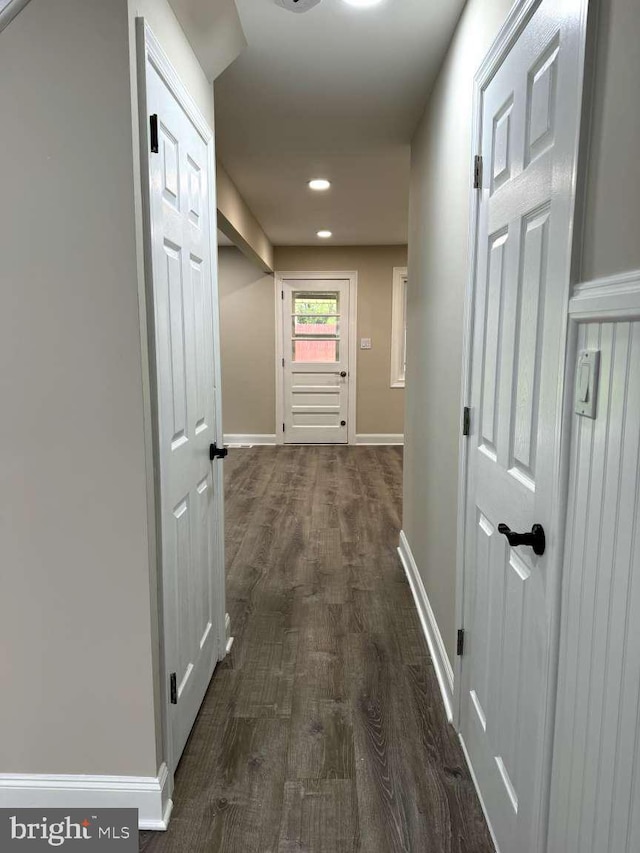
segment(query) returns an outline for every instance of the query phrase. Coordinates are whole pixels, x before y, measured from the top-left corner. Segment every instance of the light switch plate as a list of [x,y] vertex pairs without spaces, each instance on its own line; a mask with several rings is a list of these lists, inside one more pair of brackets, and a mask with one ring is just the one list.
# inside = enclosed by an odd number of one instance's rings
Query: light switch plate
[[576,379],[575,400],[575,411],[578,415],[594,419],[597,411],[597,399],[600,363],[600,350],[581,350],[578,354]]
[[363,350],[372,348],[372,342],[371,338],[361,338],[360,347]]

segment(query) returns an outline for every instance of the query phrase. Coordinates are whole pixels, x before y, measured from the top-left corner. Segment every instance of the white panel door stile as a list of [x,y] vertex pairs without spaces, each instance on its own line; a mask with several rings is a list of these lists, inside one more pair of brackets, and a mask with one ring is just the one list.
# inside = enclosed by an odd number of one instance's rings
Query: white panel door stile
[[158,116],[158,153],[149,153],[154,315],[154,345],[156,357],[160,480],[164,654],[166,674],[175,673],[176,703],[169,705],[170,767],[174,771],[221,653],[224,614],[215,598],[215,575],[222,569],[218,564],[222,495],[219,480],[209,458],[209,449],[217,435],[214,362],[217,358],[218,336],[214,326],[208,148],[204,139],[151,62],[146,62],[147,111]]
[[[533,4],[524,26],[482,87],[480,98],[483,175],[478,208],[470,376],[472,431],[468,444],[464,554],[464,605],[465,653],[462,659],[461,731],[498,847],[504,853],[534,853],[544,846],[545,752],[550,728],[547,716],[551,646],[550,627],[558,558],[558,531],[553,509],[558,477],[559,446],[557,425],[561,416],[561,386],[570,273],[574,169],[580,111],[581,49],[578,0],[545,0]],[[500,522],[519,533],[529,532],[536,523],[546,530],[547,551],[540,557],[528,546],[513,547],[497,530]]]
[[[284,439],[286,443],[348,443],[349,382],[350,284],[348,280],[299,280],[283,282],[282,311],[283,347]],[[313,313],[314,309],[301,309],[300,305],[313,304],[314,298],[320,300],[326,297],[335,304],[334,312],[327,318]],[[323,334],[325,318],[330,321],[327,334]],[[306,316],[299,312],[306,310]]]

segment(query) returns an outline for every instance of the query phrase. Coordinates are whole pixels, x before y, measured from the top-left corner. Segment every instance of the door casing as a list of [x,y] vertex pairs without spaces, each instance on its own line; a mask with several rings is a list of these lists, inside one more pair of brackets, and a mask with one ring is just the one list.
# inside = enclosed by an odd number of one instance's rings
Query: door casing
[[[474,77],[471,147],[469,159],[470,171],[469,265],[465,298],[461,414],[471,400],[471,377],[477,248],[476,236],[479,222],[480,194],[473,186],[473,159],[482,149],[482,104],[483,92],[520,36],[541,0],[516,0],[502,27]],[[587,61],[594,51],[593,38],[596,0],[575,0],[579,6],[580,52],[580,82],[577,95],[580,107],[572,176],[573,206],[570,238],[572,243],[572,261],[565,285],[567,315],[571,287],[579,278],[581,226],[586,188],[585,178],[587,167],[587,135],[591,86],[588,71],[595,67]],[[538,831],[538,851],[545,850],[548,816],[559,653],[561,586],[562,578],[563,544],[560,540],[548,568],[553,597],[548,628],[549,654],[544,716],[544,787]],[[558,370],[558,395],[562,402],[554,429],[554,490],[551,506],[554,530],[562,530],[566,519],[570,457],[570,416],[572,397],[572,378],[570,358],[571,335],[567,323]],[[456,550],[456,625],[464,630],[465,550],[469,441],[461,429],[459,441],[458,499]],[[461,731],[462,675],[464,656],[456,656],[454,663],[453,723],[457,730]],[[487,818],[481,793],[471,767],[472,776]]]
[[349,371],[347,432],[349,445],[356,445],[357,353],[357,289],[358,275],[357,271],[332,271],[325,272],[311,271],[276,272],[274,282],[276,337],[275,368],[276,384],[276,445],[284,444],[284,434],[282,427],[284,420],[284,388],[282,362],[284,351],[284,341],[281,293],[284,281],[307,280],[347,280],[349,284]]
[[[156,633],[158,640],[154,655],[159,672],[159,701],[161,715],[163,756],[169,770],[169,797],[173,789],[176,766],[169,720],[170,706],[169,674],[165,660],[166,640],[163,621],[162,564],[162,530],[158,423],[159,419],[158,394],[156,378],[156,357],[153,337],[154,323],[154,297],[153,288],[151,199],[149,148],[149,124],[146,75],[147,61],[151,64],[184,110],[207,146],[208,197],[212,207],[209,218],[209,240],[212,262],[211,269],[213,329],[219,329],[219,311],[217,265],[217,237],[214,201],[216,197],[214,134],[173,67],[155,35],[143,18],[139,16],[136,20],[136,49],[138,109],[144,257],[144,308],[141,312],[143,351],[143,372],[147,387],[151,446],[150,499],[150,532],[152,556],[151,583],[152,610],[157,614]],[[217,504],[215,521],[216,563],[220,570],[214,574],[212,594],[218,610],[218,659],[222,659],[226,653],[227,632],[224,560],[224,517],[222,504]],[[220,358],[214,359],[216,440],[219,447],[223,446],[221,399],[221,373]],[[221,463],[215,463],[212,474],[217,494],[223,494],[223,471]],[[149,349],[144,352],[145,343]]]

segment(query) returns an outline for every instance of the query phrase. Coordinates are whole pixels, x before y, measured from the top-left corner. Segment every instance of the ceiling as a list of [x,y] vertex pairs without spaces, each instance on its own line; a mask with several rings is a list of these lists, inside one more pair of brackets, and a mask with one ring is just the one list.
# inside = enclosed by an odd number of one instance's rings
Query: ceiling
[[[322,244],[353,245],[406,243],[410,143],[465,0],[385,0],[378,6],[358,10],[341,0],[325,0],[305,14],[294,14],[277,6],[273,0],[236,0],[248,47],[215,82],[217,148],[220,159],[274,245],[306,245],[318,242],[317,230],[331,229],[334,238]],[[305,183],[316,176],[331,179],[333,187],[326,193],[312,193]]]

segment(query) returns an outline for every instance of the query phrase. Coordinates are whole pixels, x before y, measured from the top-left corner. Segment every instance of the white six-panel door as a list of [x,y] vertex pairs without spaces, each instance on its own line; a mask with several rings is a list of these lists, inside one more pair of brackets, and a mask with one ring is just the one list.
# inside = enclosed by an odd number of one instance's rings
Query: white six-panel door
[[284,280],[282,287],[282,330],[283,351],[282,358],[284,405],[284,439],[286,443],[348,443],[350,361],[350,280]]
[[154,314],[153,340],[155,349],[159,444],[163,619],[165,674],[175,689],[169,700],[170,768],[175,769],[217,662],[223,653],[224,623],[222,519],[222,481],[219,461],[210,462],[210,445],[221,441],[215,373],[219,339],[214,310],[214,250],[211,225],[210,167],[209,145],[150,59],[146,66],[146,95],[148,116],[157,116],[157,152],[149,152],[150,184],[150,211]]
[[[468,454],[464,556],[464,605],[465,651],[462,661],[461,731],[499,849],[504,853],[535,853],[540,847],[545,791],[544,758],[550,724],[547,715],[551,617],[558,558],[558,525],[554,512],[559,448],[557,427],[561,412],[561,383],[570,270],[575,161],[580,108],[582,0],[544,0],[530,4],[530,16],[481,89],[481,151],[483,167],[476,235],[476,258],[470,376],[471,431]],[[518,533],[530,532],[534,524],[543,525],[547,540],[546,552],[538,557],[530,546],[512,546],[497,528],[502,523]]]

